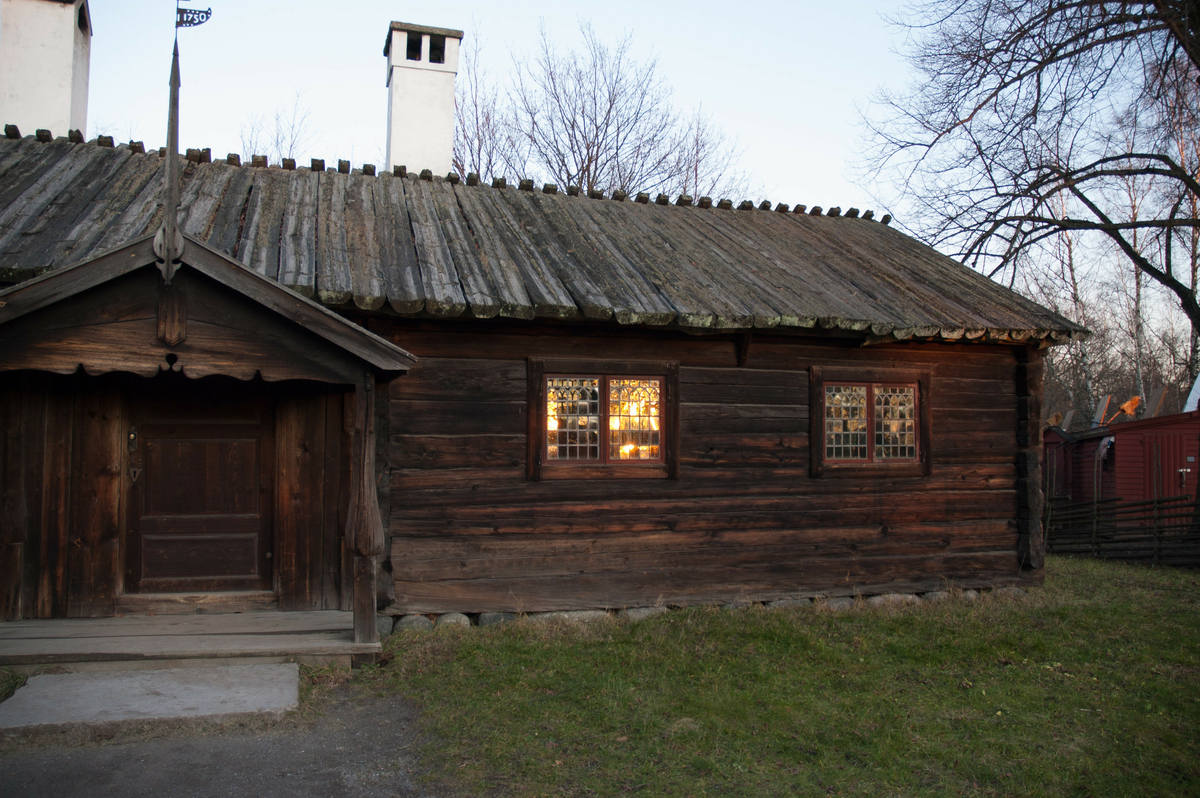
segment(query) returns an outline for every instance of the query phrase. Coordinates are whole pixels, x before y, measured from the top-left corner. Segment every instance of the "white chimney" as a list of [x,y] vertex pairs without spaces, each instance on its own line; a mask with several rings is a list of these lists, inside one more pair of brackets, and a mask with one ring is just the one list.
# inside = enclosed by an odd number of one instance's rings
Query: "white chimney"
[[444,175],[452,169],[453,141],[455,117],[455,82],[462,31],[430,27],[392,21],[384,51],[388,64],[387,77],[388,101],[387,170],[396,165],[404,165],[411,171],[430,169],[435,174]]
[[56,136],[65,136],[71,128],[86,132],[90,53],[92,27],[87,0],[0,0],[0,124],[16,124],[24,135],[33,134],[36,129],[48,129]]

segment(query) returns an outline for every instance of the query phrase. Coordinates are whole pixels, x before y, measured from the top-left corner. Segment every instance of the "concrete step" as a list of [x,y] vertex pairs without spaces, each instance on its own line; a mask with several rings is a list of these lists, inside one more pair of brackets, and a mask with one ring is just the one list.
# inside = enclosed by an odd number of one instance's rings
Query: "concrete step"
[[0,732],[27,733],[58,731],[77,725],[111,727],[148,721],[177,720],[227,721],[252,716],[280,716],[298,706],[298,666],[293,663],[210,667],[34,675],[0,706]]

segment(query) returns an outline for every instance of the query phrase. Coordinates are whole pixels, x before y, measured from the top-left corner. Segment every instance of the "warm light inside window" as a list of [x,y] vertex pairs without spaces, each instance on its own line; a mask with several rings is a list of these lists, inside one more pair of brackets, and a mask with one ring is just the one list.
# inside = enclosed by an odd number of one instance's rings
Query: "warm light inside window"
[[559,377],[547,379],[547,446],[546,455],[548,460],[599,460],[601,456],[600,441],[600,379],[592,377],[577,378],[571,377]]
[[547,399],[546,444],[545,456],[548,461],[574,461],[585,460],[605,462],[661,461],[661,408],[662,380],[653,378],[577,377],[550,377],[546,379]]
[[609,379],[609,450],[610,460],[660,460],[660,407],[661,381],[656,379]]

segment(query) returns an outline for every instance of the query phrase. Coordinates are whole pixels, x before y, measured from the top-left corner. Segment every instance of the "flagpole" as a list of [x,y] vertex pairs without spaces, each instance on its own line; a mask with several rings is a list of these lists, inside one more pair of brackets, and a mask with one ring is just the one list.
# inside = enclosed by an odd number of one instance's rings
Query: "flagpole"
[[167,182],[164,206],[162,262],[161,268],[165,283],[169,285],[176,270],[176,262],[182,254],[183,242],[178,230],[179,180],[179,146],[178,141],[180,77],[178,39],[176,35],[173,53],[170,81],[170,94],[167,139]]
[[180,173],[179,166],[179,89],[181,84],[179,63],[178,32],[179,27],[193,27],[207,22],[211,16],[212,10],[181,9],[176,0],[175,34],[170,81],[170,92],[166,155],[167,159],[166,180],[163,202],[163,222],[154,239],[154,252],[161,262],[160,267],[165,284],[169,286],[177,270],[177,264],[183,253],[184,241],[178,226],[179,188]]

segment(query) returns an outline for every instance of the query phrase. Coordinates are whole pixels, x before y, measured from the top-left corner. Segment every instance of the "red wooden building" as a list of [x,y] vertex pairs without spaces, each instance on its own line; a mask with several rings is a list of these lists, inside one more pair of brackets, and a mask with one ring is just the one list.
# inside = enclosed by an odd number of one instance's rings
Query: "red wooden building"
[[1184,496],[1195,498],[1200,466],[1200,410],[1178,414],[1112,424],[1073,434],[1051,426],[1044,434],[1045,489],[1048,500],[1085,502],[1097,499],[1133,502]]

